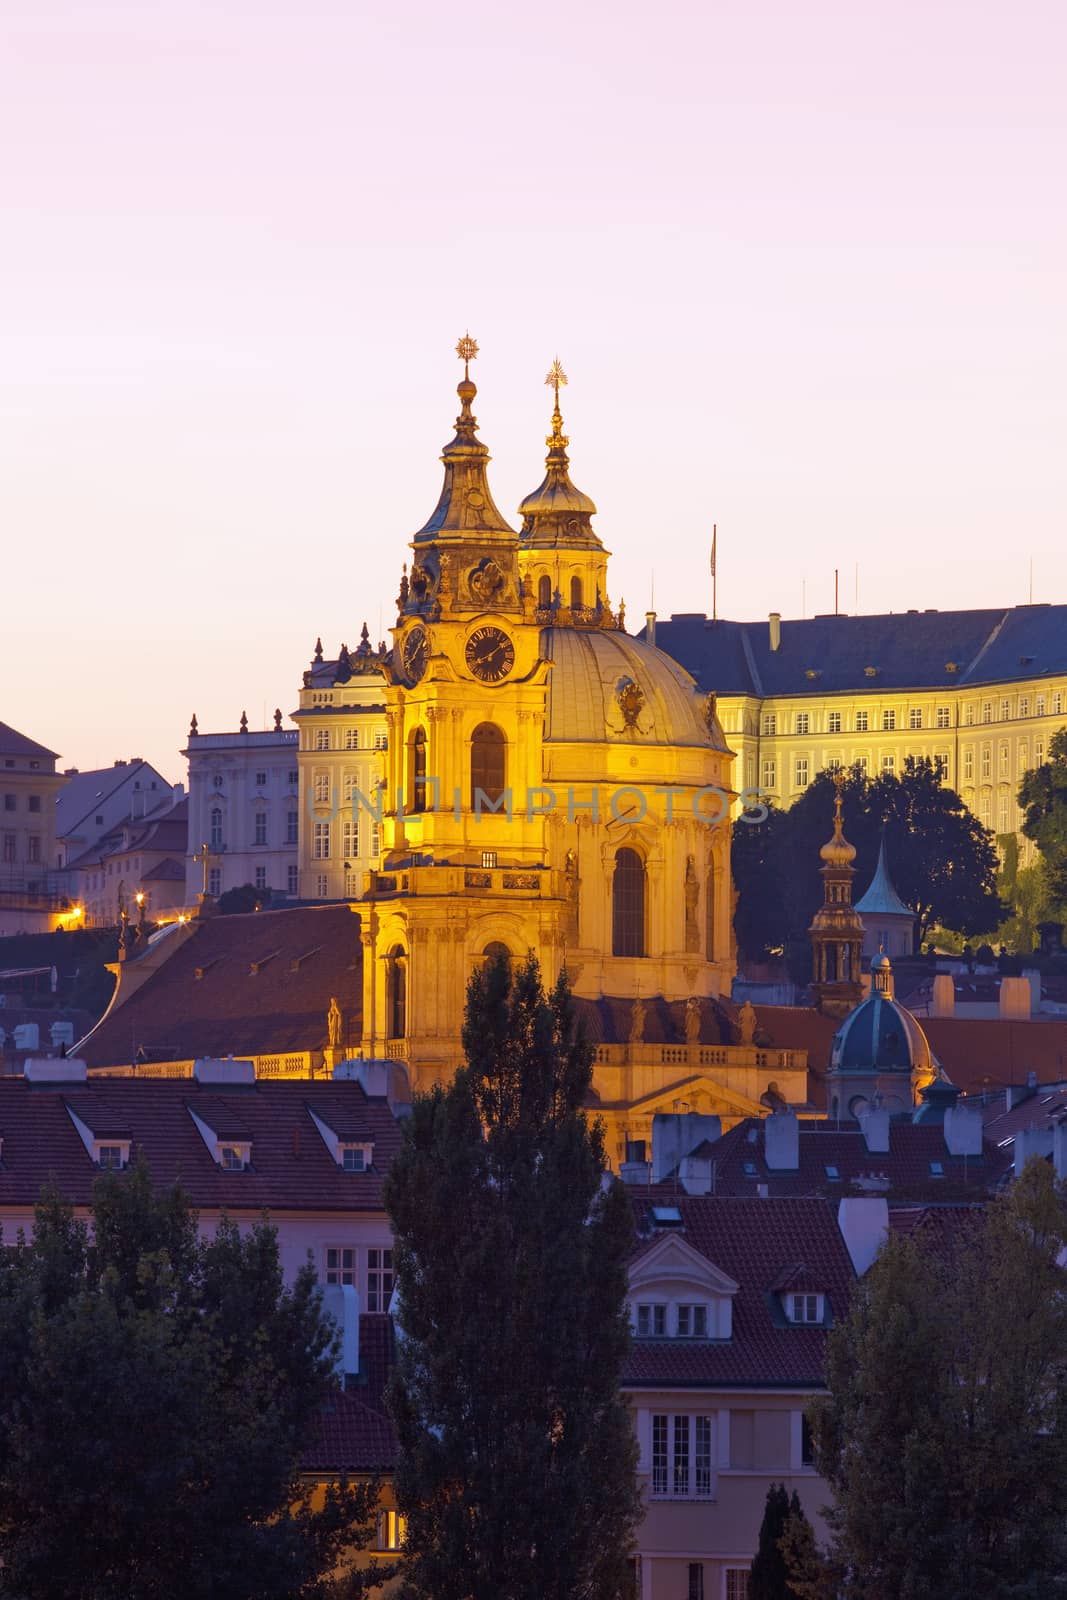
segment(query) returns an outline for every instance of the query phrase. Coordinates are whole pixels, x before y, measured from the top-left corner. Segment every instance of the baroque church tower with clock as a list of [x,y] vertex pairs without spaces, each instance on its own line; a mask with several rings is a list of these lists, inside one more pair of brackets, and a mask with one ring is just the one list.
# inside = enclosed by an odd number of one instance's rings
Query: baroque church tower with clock
[[[533,951],[549,985],[564,965],[589,1031],[598,1044],[594,1088],[608,1122],[632,1137],[686,1085],[691,1108],[736,1117],[758,1111],[771,1068],[789,1067],[740,1036],[728,997],[734,968],[729,857],[732,756],[715,713],[715,701],[654,644],[630,638],[607,593],[608,553],[591,525],[596,505],[572,483],[558,395],[566,378],[557,362],[548,377],[556,395],[544,480],[520,505],[521,531],[512,528],[494,503],[487,476],[489,452],[478,437],[470,365],[478,346],[466,336],[457,348],[464,365],[454,437],[443,449],[444,482],[436,509],[412,541],[413,562],[401,581],[393,648],[382,663],[387,741],[381,795],[381,856],[356,903],[362,939],[362,1054],[406,1063],[413,1089],[450,1077],[462,1059],[461,1033],[467,981],[476,964],[501,949],[517,960]],[[803,1071],[775,1087],[787,1099],[804,1100]]]

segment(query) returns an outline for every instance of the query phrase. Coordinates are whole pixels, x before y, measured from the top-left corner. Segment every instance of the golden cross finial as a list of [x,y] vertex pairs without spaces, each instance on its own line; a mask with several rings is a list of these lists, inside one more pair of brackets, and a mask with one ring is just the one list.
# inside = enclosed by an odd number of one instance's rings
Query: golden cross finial
[[555,403],[557,411],[559,406],[559,388],[568,384],[568,379],[557,356],[545,378],[546,385],[553,387],[555,396]]
[[478,356],[478,345],[476,340],[470,336],[468,331],[457,341],[456,352],[459,358],[465,362],[465,377],[469,377],[469,362]]

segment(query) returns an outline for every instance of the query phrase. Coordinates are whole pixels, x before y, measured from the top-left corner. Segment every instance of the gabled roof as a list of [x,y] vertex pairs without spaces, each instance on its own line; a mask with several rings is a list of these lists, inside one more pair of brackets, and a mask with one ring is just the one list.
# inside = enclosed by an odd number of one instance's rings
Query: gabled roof
[[656,643],[693,674],[702,690],[728,695],[774,697],[886,690],[955,688],[1067,673],[1067,605],[964,611],[926,611],[864,616],[831,615],[781,621],[779,650],[771,650],[768,622],[709,621],[703,614],[681,614],[656,622]]
[[394,1428],[385,1406],[384,1390],[395,1359],[395,1336],[391,1317],[384,1314],[361,1314],[359,1321],[360,1382],[335,1392],[320,1412],[314,1436],[301,1458],[301,1470],[308,1474],[352,1472],[370,1473],[391,1468],[395,1461],[397,1447]]
[[[86,1087],[47,1089],[29,1085],[20,1077],[0,1077],[0,1126],[4,1137],[0,1181],[0,1208],[33,1207],[50,1176],[74,1205],[88,1204],[97,1172],[67,1111],[67,1101],[98,1138],[109,1134],[131,1138],[131,1157],[142,1151],[158,1184],[180,1181],[195,1209],[251,1213],[297,1210],[382,1212],[381,1180],[400,1144],[401,1131],[385,1100],[368,1096],[356,1081],[264,1080],[227,1092],[220,1089],[201,1091],[193,1079],[92,1078]],[[347,1102],[374,1144],[373,1168],[361,1173],[345,1173],[328,1151],[307,1109],[319,1099]],[[218,1166],[189,1112],[197,1111],[219,1137],[252,1143],[252,1168],[234,1173]]]
[[0,756],[57,759],[57,754],[27,737],[6,723],[0,722]]
[[161,787],[158,792],[161,797],[171,789],[167,780],[144,760],[137,759],[117,765],[73,773],[57,796],[56,809],[57,837],[72,836],[78,827],[116,792],[133,779],[140,779],[146,773],[157,779]]
[[[824,1328],[784,1324],[773,1286],[785,1270],[805,1261],[828,1300],[832,1320],[844,1317],[855,1276],[831,1204],[821,1199],[736,1199],[683,1197],[676,1202],[683,1217],[680,1238],[739,1286],[732,1302],[732,1338],[724,1342],[663,1338],[634,1341],[623,1379],[624,1387],[822,1387]],[[648,1228],[648,1201],[633,1200],[638,1229]]]
[[361,951],[358,920],[344,904],[229,916],[216,915],[202,922],[124,1004],[120,979],[117,1003],[77,1049],[90,1068],[131,1064],[136,1059],[155,1062],[321,1050],[328,1043],[327,1012],[335,995],[347,1022],[346,1042],[358,1042],[361,1007]]

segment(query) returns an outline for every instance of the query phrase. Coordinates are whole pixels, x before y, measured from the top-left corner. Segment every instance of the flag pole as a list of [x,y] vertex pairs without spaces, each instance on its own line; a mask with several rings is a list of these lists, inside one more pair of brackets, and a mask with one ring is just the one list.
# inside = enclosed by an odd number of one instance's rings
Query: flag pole
[[711,573],[713,584],[713,621],[717,620],[717,524],[713,524],[713,538],[711,550]]

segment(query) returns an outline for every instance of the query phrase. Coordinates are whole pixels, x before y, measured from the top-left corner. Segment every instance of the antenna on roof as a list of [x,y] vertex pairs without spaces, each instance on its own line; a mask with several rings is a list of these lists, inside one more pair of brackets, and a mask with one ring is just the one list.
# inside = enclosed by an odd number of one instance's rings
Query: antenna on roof
[[834,569],[835,593],[835,599],[834,614],[839,616],[839,569]]
[[710,559],[710,568],[713,590],[713,621],[717,620],[717,523],[713,523],[713,536]]
[[1031,555],[1029,563],[1029,604],[1033,606],[1033,558]]

